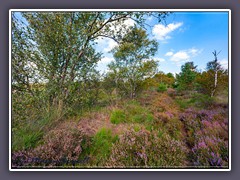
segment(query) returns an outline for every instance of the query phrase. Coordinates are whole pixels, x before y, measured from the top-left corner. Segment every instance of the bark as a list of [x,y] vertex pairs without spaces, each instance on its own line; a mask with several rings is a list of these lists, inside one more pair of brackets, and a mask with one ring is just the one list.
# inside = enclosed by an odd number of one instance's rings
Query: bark
[[213,97],[215,95],[216,87],[217,89],[218,75],[218,71],[215,71],[214,78],[214,87],[211,93],[211,97]]

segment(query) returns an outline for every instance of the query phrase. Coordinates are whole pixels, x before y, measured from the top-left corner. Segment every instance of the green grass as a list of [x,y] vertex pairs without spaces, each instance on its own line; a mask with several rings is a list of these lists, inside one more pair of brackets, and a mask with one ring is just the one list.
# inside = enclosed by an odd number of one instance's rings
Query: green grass
[[42,138],[43,136],[43,132],[39,131],[35,131],[27,127],[28,128],[24,128],[20,129],[13,134],[13,140],[12,147],[13,151],[21,150],[25,150],[33,148],[37,146],[39,142]]
[[126,115],[127,121],[127,122],[136,123],[142,123],[146,124],[147,123],[151,123],[153,120],[153,116],[147,108],[140,105],[140,103],[134,100],[132,100],[125,104],[123,108]]
[[12,129],[12,134],[13,138],[12,145],[13,151],[22,150],[27,150],[35,147],[40,143],[42,139],[44,134],[48,132],[48,130],[52,128],[61,118],[61,113],[59,113],[57,109],[53,108],[52,107],[50,112],[46,110],[41,113],[37,110],[35,109],[36,112],[33,112],[33,116],[29,116],[25,121],[24,123],[20,123],[15,125]]
[[175,101],[179,106],[182,109],[186,109],[190,107],[193,107],[201,109],[202,108],[207,108],[213,104],[214,100],[214,98],[212,98],[207,95],[202,94],[198,93],[196,93],[192,94],[189,98],[185,98],[181,97],[181,96],[176,98]]
[[118,140],[118,136],[117,135],[115,136],[113,135],[110,129],[102,128],[103,129],[99,130],[93,138],[92,140],[92,144],[90,148],[90,155],[92,158],[92,164],[96,165],[100,166],[99,165],[103,164],[106,159],[110,156],[112,144],[116,142]]
[[154,119],[153,115],[150,112],[147,108],[140,105],[140,103],[134,100],[130,100],[132,101],[125,102],[123,105],[122,109],[117,109],[113,111],[112,112],[110,118],[111,123],[115,124],[124,123],[141,123],[146,124],[151,123]]
[[126,116],[123,110],[119,109],[114,110],[111,114],[110,119],[111,123],[116,124],[123,123],[121,122],[126,122]]

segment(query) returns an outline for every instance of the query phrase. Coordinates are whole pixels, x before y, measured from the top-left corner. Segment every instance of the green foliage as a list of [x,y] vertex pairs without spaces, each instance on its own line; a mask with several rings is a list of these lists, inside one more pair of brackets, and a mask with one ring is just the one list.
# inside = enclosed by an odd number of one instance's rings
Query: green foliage
[[153,116],[148,109],[141,106],[140,103],[135,100],[133,100],[126,103],[124,104],[123,108],[126,115],[126,122],[131,123],[136,123],[147,124],[152,122],[154,118]]
[[113,144],[114,143],[118,140],[118,136],[117,135],[115,136],[113,135],[110,129],[102,128],[96,133],[92,140],[91,148],[90,149],[90,154],[93,167],[94,166],[102,166],[109,157],[111,152],[111,148]]
[[173,78],[174,78],[174,75],[173,74],[169,72],[170,73],[165,74],[168,76],[166,77]]
[[167,91],[167,88],[165,84],[164,83],[160,83],[157,90],[159,92],[163,92]]
[[181,109],[186,109],[190,107],[195,107],[201,109],[201,108],[205,109],[206,108],[210,108],[214,103],[214,98],[210,97],[209,95],[198,93],[194,93],[190,94],[190,92],[188,97],[180,96],[178,96],[175,100],[178,105],[179,105]]
[[228,89],[228,72],[226,71],[220,70],[217,72],[218,82],[216,88],[214,86],[214,80],[215,72],[212,70],[207,70],[209,71],[205,71],[198,75],[196,79],[197,85],[197,90],[202,93],[211,96],[212,93],[215,89],[215,93],[216,95],[222,92],[223,91]]
[[117,109],[115,110],[111,113],[111,115],[110,119],[111,123],[116,124],[123,123],[121,122],[126,122],[126,116],[123,110]]
[[182,64],[181,71],[178,75],[177,73],[176,79],[178,86],[178,90],[193,90],[195,87],[195,79],[197,74],[196,71],[196,67],[193,62],[188,62],[183,65]]
[[17,129],[19,130],[14,129],[12,130],[14,133],[13,137],[12,146],[13,151],[22,150],[27,150],[33,148],[35,148],[38,144],[40,140],[41,140],[43,136],[43,132],[39,132],[35,131],[32,130],[27,128]]
[[124,123],[136,123],[147,124],[152,122],[154,118],[153,116],[148,109],[141,106],[136,100],[132,100],[132,101],[125,102],[122,107],[122,109],[117,109],[112,112],[110,118],[111,123],[115,124]]
[[176,98],[175,102],[178,104],[181,109],[188,109],[186,108],[190,107],[190,103],[189,99]]
[[124,95],[133,98],[135,97],[137,92],[141,90],[143,84],[143,80],[148,77],[150,77],[156,72],[157,66],[157,62],[153,60],[143,61],[149,59],[154,56],[158,48],[158,43],[154,40],[149,40],[147,36],[146,31],[135,26],[131,30],[131,31],[124,36],[119,46],[113,49],[115,61],[109,65],[110,70],[110,74],[113,75],[116,83],[116,85],[119,91],[122,91],[122,96]]
[[153,89],[153,88],[157,89],[159,85],[159,83],[162,84],[166,85],[166,89],[168,87],[173,87],[175,80],[175,79],[172,73],[165,74],[162,72],[158,72],[158,73],[153,76],[155,77],[148,78],[144,80],[144,89]]
[[214,99],[208,95],[196,93],[197,94],[194,94],[192,98],[188,101],[194,106],[200,108],[209,108],[212,104],[213,106],[214,100]]

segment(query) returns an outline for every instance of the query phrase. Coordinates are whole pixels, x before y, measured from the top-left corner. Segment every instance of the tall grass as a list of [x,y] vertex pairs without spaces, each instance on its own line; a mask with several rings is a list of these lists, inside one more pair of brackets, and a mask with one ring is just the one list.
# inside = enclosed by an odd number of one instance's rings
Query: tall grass
[[110,129],[104,128],[102,128],[96,133],[92,140],[92,143],[90,149],[91,165],[96,166],[102,166],[110,155],[111,151],[111,148],[113,144],[114,143],[118,140],[118,136],[117,135],[113,135]]

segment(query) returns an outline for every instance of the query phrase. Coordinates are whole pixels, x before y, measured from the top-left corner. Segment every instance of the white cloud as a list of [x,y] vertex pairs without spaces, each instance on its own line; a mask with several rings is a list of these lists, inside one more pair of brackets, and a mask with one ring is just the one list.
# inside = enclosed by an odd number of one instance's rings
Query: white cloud
[[165,59],[161,58],[155,58],[153,59],[159,62],[165,62]]
[[192,48],[187,51],[194,56],[195,56],[202,52],[203,50],[201,48],[201,50],[194,48]]
[[167,56],[172,56],[173,54],[173,52],[169,51],[171,52],[168,52],[164,55]]
[[223,59],[219,61],[219,62],[224,69],[228,69],[228,60],[227,59]]
[[182,26],[184,24],[181,22],[177,22],[179,23],[173,23],[169,24],[166,26],[162,24],[158,24],[154,26],[152,32],[156,39],[160,40],[164,40],[169,39],[172,37],[167,34],[169,34],[173,31]]
[[178,62],[181,61],[185,61],[189,59],[190,57],[187,52],[183,51],[180,51],[176,53],[172,55],[173,56],[169,59],[172,61]]
[[166,57],[167,55],[167,54],[172,57],[169,59],[174,62],[185,62],[196,56],[202,52],[204,50],[200,49],[192,48],[191,49],[183,50],[181,50],[177,52],[174,55],[174,53],[172,54],[169,52],[166,53]]

